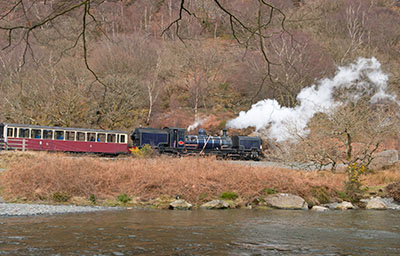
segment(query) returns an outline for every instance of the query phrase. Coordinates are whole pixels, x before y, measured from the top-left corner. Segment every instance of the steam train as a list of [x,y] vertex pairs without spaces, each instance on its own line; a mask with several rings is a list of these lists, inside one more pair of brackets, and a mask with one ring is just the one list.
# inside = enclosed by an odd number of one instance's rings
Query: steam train
[[187,155],[210,154],[215,155],[220,158],[224,158],[254,160],[258,160],[262,155],[262,141],[259,137],[237,136],[228,137],[224,129],[222,136],[215,136],[207,135],[204,129],[200,129],[197,135],[188,135],[185,128],[177,128],[167,127],[163,129],[147,128],[137,128],[131,133],[132,145],[131,147],[128,142],[129,135],[126,131],[57,127],[4,123],[0,123],[0,150],[27,150],[52,151],[107,154],[109,155],[128,154],[131,148],[142,148],[145,144],[149,145],[161,154]]
[[215,155],[219,158],[224,158],[250,160],[258,160],[263,156],[262,151],[262,141],[259,137],[239,136],[228,137],[224,129],[222,136],[215,136],[207,135],[205,129],[200,129],[197,135],[188,135],[185,128],[175,128],[167,127],[163,129],[145,128],[136,128],[131,135],[132,143],[134,147],[142,147],[147,144],[159,151],[158,152],[163,153],[183,155],[194,155],[203,154],[208,155],[210,154]]

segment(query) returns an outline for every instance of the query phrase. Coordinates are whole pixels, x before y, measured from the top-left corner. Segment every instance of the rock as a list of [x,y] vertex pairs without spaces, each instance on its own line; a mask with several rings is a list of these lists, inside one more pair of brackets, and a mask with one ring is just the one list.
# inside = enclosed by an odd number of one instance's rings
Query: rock
[[229,203],[223,200],[214,200],[209,202],[208,202],[201,205],[200,208],[207,209],[226,209],[230,207]]
[[336,209],[336,206],[340,203],[335,202],[335,203],[322,204],[322,206],[328,208],[329,209],[333,209],[331,210]]
[[281,194],[276,194],[269,196],[265,199],[266,205],[273,208],[284,209],[291,209],[306,210],[308,209],[308,205],[303,198],[300,197],[295,195],[284,193],[279,193]]
[[400,210],[400,204],[397,202],[392,198],[381,198],[381,199],[385,204],[387,207],[387,209],[398,210]]
[[388,150],[374,154],[374,158],[371,163],[369,167],[373,169],[381,169],[387,166],[390,166],[396,163],[399,159],[399,154],[397,150]]
[[355,209],[355,207],[352,203],[345,201],[343,201],[343,202],[336,205],[335,209],[344,210],[351,209]]
[[389,184],[386,188],[386,190],[388,193],[395,201],[400,202],[400,182],[396,182],[396,183]]
[[375,209],[373,210],[382,209],[387,209],[387,205],[385,204],[381,198],[377,197],[378,198],[373,198],[367,201],[366,209]]
[[329,208],[321,206],[314,206],[310,209],[313,211],[321,212],[325,211],[329,211]]
[[169,208],[169,209],[174,210],[190,210],[192,208],[192,204],[189,203],[182,199],[178,199],[180,200],[176,200],[170,203]]

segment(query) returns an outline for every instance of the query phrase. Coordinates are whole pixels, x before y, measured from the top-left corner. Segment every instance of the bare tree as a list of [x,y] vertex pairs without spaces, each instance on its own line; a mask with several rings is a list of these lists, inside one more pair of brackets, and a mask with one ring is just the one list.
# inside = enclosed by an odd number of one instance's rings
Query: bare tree
[[352,55],[352,53],[358,49],[364,42],[364,38],[366,33],[365,23],[366,17],[366,11],[361,9],[361,3],[357,7],[352,5],[348,6],[346,9],[346,27],[350,41],[347,48],[342,57],[341,62],[343,64],[347,57]]
[[[225,16],[228,21],[231,33],[235,41],[246,48],[256,46],[261,53],[266,63],[266,74],[271,75],[271,67],[274,63],[270,59],[267,52],[265,44],[265,40],[275,33],[280,33],[287,32],[285,26],[286,16],[282,10],[276,5],[264,0],[255,0],[250,3],[245,3],[254,6],[255,15],[252,13],[247,16],[240,13],[240,11],[232,7],[233,6],[224,1],[218,0],[209,1],[214,4]],[[198,18],[201,23],[205,19],[198,14],[197,15],[196,10],[191,10],[190,5],[191,1],[180,0],[180,4],[178,16],[174,21],[167,26],[163,33],[165,33],[174,27],[175,29],[175,33],[182,42],[184,42],[183,38],[180,35],[180,24],[185,18],[185,16],[192,16]]]
[[367,171],[374,157],[374,153],[382,149],[384,141],[391,135],[395,135],[399,125],[398,106],[394,103],[379,103],[371,105],[365,98],[356,102],[344,104],[339,107],[333,112],[329,114],[322,114],[316,115],[308,126],[311,132],[307,137],[299,137],[299,143],[292,145],[292,156],[295,160],[308,163],[321,168],[325,166],[329,166],[333,172],[340,165],[346,167],[355,164],[362,167]]
[[[210,97],[214,86],[219,82],[223,82],[220,78],[220,71],[222,70],[223,60],[212,44],[208,46],[202,46],[200,42],[192,42],[186,46],[185,51],[178,50],[182,53],[176,61],[175,66],[180,69],[177,79],[180,86],[181,93],[186,99],[187,104],[193,109],[194,118],[195,122],[199,120],[200,107],[207,110],[208,97]],[[184,81],[179,81],[183,75]]]

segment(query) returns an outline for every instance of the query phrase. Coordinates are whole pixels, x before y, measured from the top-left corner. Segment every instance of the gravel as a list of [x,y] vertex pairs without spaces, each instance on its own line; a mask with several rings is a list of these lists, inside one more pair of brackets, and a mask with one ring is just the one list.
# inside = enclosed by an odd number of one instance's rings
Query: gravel
[[5,203],[0,203],[0,216],[23,216],[46,215],[60,214],[73,213],[83,213],[92,212],[121,209],[122,208],[114,207],[88,206],[61,205],[53,205],[31,204],[27,204]]

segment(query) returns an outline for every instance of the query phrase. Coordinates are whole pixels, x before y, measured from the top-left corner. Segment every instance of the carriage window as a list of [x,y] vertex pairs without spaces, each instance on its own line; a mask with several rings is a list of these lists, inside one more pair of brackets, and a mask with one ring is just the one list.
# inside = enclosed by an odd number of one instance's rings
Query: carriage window
[[85,141],[85,133],[83,132],[77,132],[77,135],[76,140],[79,141]]
[[32,138],[40,139],[41,137],[41,130],[37,129],[32,129]]
[[125,135],[120,135],[120,143],[125,143]]
[[53,139],[53,131],[51,130],[43,130],[43,139]]
[[87,133],[87,141],[95,141],[96,135],[95,133]]
[[7,137],[14,137],[13,132],[14,129],[12,128],[8,128],[7,131]]
[[75,139],[75,131],[66,131],[65,134],[65,140],[72,141],[76,140]]
[[116,141],[115,142],[116,138],[116,135],[114,134],[107,134],[107,142],[110,143],[115,143]]
[[19,138],[29,138],[29,129],[20,128],[19,131]]
[[56,131],[55,134],[55,139],[60,140],[64,140],[64,131]]
[[97,136],[97,142],[105,142],[106,135],[103,133],[98,133]]

